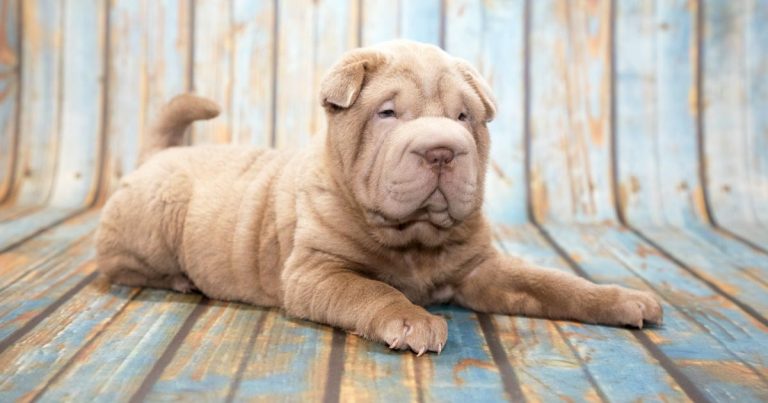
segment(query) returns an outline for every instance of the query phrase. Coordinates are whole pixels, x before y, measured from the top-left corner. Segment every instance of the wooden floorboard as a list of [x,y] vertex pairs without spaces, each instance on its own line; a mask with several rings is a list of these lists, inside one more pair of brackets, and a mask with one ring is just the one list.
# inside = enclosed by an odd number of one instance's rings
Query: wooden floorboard
[[[686,381],[675,378],[649,350],[628,329],[598,326],[591,326],[565,321],[551,323],[577,357],[578,361],[586,376],[595,386],[595,393],[604,400],[631,401],[650,396],[654,396],[661,400],[677,400],[686,399],[686,392],[681,385]],[[500,244],[504,251],[516,255],[543,266],[573,271],[569,264],[545,238],[534,225],[497,225],[496,231]],[[553,377],[541,380],[547,385],[559,385],[559,378]],[[622,357],[620,364],[616,361],[616,357]],[[656,329],[651,329],[647,332],[656,332]],[[636,382],[640,378],[644,382]],[[509,318],[508,320],[522,320]]]
[[[718,232],[643,228],[637,232],[615,225],[544,226],[545,233],[532,224],[495,226],[499,248],[546,266],[575,271],[600,282],[612,282],[655,291],[665,301],[665,325],[643,331],[500,315],[484,315],[449,306],[429,308],[449,320],[449,340],[442,354],[420,357],[388,350],[385,346],[317,324],[290,319],[276,310],[208,300],[198,295],[108,285],[96,272],[91,236],[98,216],[93,210],[48,229],[0,255],[0,364],[0,401],[15,401],[81,399],[96,395],[112,400],[170,400],[203,399],[207,401],[289,400],[450,401],[477,399],[546,401],[562,399],[627,401],[643,398],[680,401],[700,399],[758,401],[768,398],[768,352],[768,329],[762,321],[733,302],[733,298],[761,313],[766,293],[742,294],[730,286],[738,277],[718,277],[717,266],[702,266],[700,259],[710,258],[715,262],[739,269],[751,262],[758,275],[766,264],[759,251]],[[701,253],[700,258],[684,252],[691,248]],[[718,283],[721,289],[713,288],[705,279]]]
[[722,296],[652,249],[653,253],[640,254],[635,251],[644,248],[643,241],[626,229],[618,227],[589,225],[585,226],[550,226],[545,230],[591,280],[601,283],[614,283],[638,289],[652,290],[665,301],[665,325],[657,332],[651,332],[650,337],[693,383],[700,386],[699,391],[712,400],[736,398],[740,400],[758,400],[768,393],[764,346],[768,341],[768,329]]

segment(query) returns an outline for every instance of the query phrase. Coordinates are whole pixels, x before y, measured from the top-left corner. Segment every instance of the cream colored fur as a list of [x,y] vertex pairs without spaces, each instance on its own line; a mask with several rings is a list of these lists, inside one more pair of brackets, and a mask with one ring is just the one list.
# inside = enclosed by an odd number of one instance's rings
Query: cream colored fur
[[219,112],[215,104],[193,95],[180,95],[164,109],[154,130],[143,142],[140,168],[126,177],[104,208],[97,238],[99,269],[114,282],[134,286],[169,288],[184,292],[197,289],[211,298],[282,307],[290,315],[336,326],[396,348],[419,352],[442,350],[448,334],[445,320],[424,310],[423,305],[451,302],[479,311],[632,326],[662,322],[661,306],[651,294],[611,285],[598,285],[564,272],[538,267],[494,250],[489,225],[481,212],[484,178],[488,161],[489,138],[486,123],[495,115],[495,104],[488,85],[470,65],[430,45],[399,41],[351,51],[329,72],[320,88],[329,123],[326,137],[318,137],[309,149],[277,151],[230,146],[170,147],[181,144],[182,133],[191,120],[213,118]]

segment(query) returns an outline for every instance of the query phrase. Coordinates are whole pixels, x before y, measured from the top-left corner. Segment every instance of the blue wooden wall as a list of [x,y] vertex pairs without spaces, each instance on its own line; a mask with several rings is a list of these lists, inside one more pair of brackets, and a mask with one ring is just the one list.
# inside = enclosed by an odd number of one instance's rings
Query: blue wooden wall
[[[14,368],[0,373],[0,390],[14,399],[45,394],[51,401],[68,398],[73,380],[92,378],[78,386],[83,393],[168,398],[190,392],[213,399],[279,395],[297,399],[325,397],[329,362],[343,367],[344,377],[334,381],[341,396],[427,400],[516,397],[633,400],[651,395],[658,399],[764,400],[768,395],[768,89],[768,0],[186,0],[0,0],[0,252],[0,319],[0,367]],[[498,101],[498,116],[491,125],[492,145],[486,207],[502,250],[591,278],[653,291],[665,301],[665,330],[645,333],[474,313],[439,307],[450,318],[451,344],[442,356],[423,360],[387,354],[384,348],[313,325],[283,319],[279,313],[152,290],[114,289],[97,282],[87,236],[94,229],[99,207],[123,175],[133,169],[140,138],[164,102],[177,93],[193,90],[222,104],[223,114],[215,120],[195,125],[189,144],[228,143],[285,148],[299,147],[325,128],[317,93],[323,73],[345,50],[399,37],[434,43],[474,64],[490,82]],[[245,349],[254,353],[224,363],[210,358]],[[44,331],[29,334],[31,327],[44,325]]]

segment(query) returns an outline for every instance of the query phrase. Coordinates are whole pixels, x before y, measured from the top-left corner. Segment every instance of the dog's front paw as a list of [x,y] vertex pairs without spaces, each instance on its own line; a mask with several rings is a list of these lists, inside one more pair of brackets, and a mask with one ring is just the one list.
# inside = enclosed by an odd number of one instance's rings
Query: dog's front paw
[[627,325],[642,328],[644,321],[653,324],[661,324],[663,319],[663,311],[661,305],[656,297],[650,293],[616,286],[612,291],[615,292],[613,303],[609,305],[604,318],[607,324],[620,325]]
[[447,324],[444,318],[434,315],[422,310],[415,310],[410,312],[394,315],[380,322],[380,327],[376,332],[379,339],[383,341],[392,349],[409,349],[416,353],[420,356],[428,351],[441,352],[447,340]]

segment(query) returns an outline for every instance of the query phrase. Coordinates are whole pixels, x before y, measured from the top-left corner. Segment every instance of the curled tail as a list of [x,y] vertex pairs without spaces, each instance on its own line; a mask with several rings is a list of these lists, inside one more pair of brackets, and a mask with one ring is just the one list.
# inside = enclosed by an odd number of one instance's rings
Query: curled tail
[[176,96],[162,109],[154,124],[143,139],[138,161],[139,166],[156,153],[166,148],[181,145],[184,133],[187,127],[194,121],[203,119],[207,120],[216,117],[220,111],[218,105],[211,100],[187,93]]

